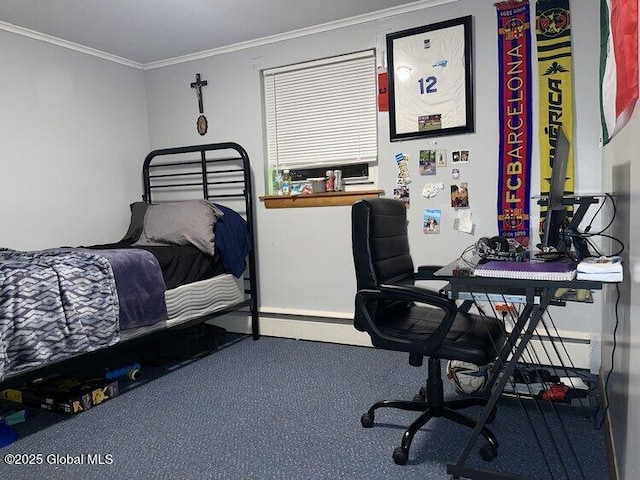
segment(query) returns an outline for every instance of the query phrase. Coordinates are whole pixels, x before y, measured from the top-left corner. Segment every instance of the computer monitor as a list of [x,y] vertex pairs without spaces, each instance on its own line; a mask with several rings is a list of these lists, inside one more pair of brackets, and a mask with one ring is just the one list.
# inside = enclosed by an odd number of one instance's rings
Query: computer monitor
[[560,253],[568,253],[571,244],[570,240],[565,234],[565,228],[567,221],[567,207],[563,204],[564,188],[569,157],[569,142],[562,128],[560,126],[558,130],[554,161],[552,167],[552,173],[547,204],[548,208],[543,231],[542,244],[541,246],[543,251],[555,250]]

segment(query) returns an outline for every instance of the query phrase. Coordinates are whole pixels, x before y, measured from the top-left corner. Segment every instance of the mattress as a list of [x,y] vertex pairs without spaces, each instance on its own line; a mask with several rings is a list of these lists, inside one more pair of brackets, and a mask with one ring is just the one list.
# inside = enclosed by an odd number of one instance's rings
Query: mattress
[[165,292],[165,297],[168,315],[167,326],[183,322],[195,318],[211,314],[237,303],[241,302],[245,299],[243,279],[227,273],[208,279],[183,285]]

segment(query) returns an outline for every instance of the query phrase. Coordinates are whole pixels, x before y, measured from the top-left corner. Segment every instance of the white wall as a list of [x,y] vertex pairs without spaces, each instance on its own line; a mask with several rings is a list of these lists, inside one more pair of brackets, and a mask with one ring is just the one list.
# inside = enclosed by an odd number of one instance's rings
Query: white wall
[[[461,167],[461,180],[469,182],[471,208],[476,228],[474,236],[452,231],[454,215],[446,190],[430,201],[419,195],[427,177],[419,178],[417,164],[419,150],[433,147],[428,140],[389,142],[388,113],[379,114],[380,185],[390,197],[396,178],[395,153],[402,152],[410,156],[413,168],[412,205],[409,211],[411,248],[416,264],[442,264],[454,258],[481,236],[496,234],[497,156],[497,103],[496,14],[492,1],[462,1],[366,23],[144,72],[7,32],[0,32],[0,53],[3,60],[0,81],[0,147],[3,172],[0,178],[0,245],[25,249],[115,241],[125,230],[128,216],[127,204],[141,196],[139,165],[150,148],[234,140],[244,146],[252,159],[257,195],[264,194],[264,147],[260,71],[267,68],[377,47],[380,62],[385,56],[385,34],[469,14],[474,17],[474,44],[476,133],[437,138],[437,148],[471,151],[471,162]],[[261,307],[290,313],[313,312],[329,317],[346,318],[352,313],[355,282],[351,256],[349,207],[290,209],[267,209],[257,201],[258,261]],[[577,191],[601,190],[600,165],[597,78],[598,23],[598,2],[591,0],[572,4],[576,111]],[[600,333],[599,307],[572,306],[553,314],[563,330]],[[210,83],[203,90],[205,112],[209,120],[209,132],[203,138],[196,133],[197,104],[194,90],[189,87],[197,72]],[[443,209],[442,234],[423,235],[422,216],[425,207]],[[427,180],[451,182],[448,169]],[[534,206],[532,224],[538,223]],[[534,148],[534,173],[538,167]],[[331,88],[328,84],[309,88]]]
[[[409,155],[413,168],[410,216],[410,238],[412,253],[417,264],[443,264],[453,259],[480,236],[496,234],[497,156],[498,133],[497,120],[497,21],[493,1],[462,1],[368,23],[148,71],[146,75],[150,137],[152,148],[193,143],[236,141],[246,148],[252,160],[258,195],[264,194],[264,140],[262,122],[260,73],[262,69],[377,47],[379,59],[384,57],[386,33],[471,14],[474,18],[474,30],[476,133],[437,138],[437,147],[449,150],[470,149],[472,162],[462,167],[461,181],[469,181],[471,207],[476,228],[474,236],[452,231],[454,211],[448,205],[449,197],[445,191],[430,201],[420,196],[426,178],[450,184],[450,168],[433,177],[418,177],[418,150],[430,147],[427,140],[389,142],[388,114],[379,114],[379,147],[380,185],[390,197],[397,174],[394,156],[398,151]],[[290,209],[266,209],[258,202],[258,246],[261,304],[264,308],[285,308],[288,312],[317,311],[336,316],[347,316],[352,312],[355,282],[351,256],[349,207]],[[594,0],[572,3],[576,109],[577,191],[601,190],[600,167],[598,100],[598,61],[593,52],[598,50],[598,3]],[[558,314],[564,329],[599,333],[600,325],[599,306],[588,309],[567,307]],[[195,93],[188,86],[199,72],[210,84],[203,89],[205,113],[209,119],[210,131],[203,139],[197,136],[194,122],[198,115]],[[425,207],[443,208],[442,235],[422,234],[422,215]],[[309,88],[331,88],[331,85],[314,85]],[[532,190],[539,189],[535,181]]]
[[618,215],[613,234],[624,241],[626,248],[623,256],[625,267],[625,280],[620,286],[620,301],[616,312],[617,293],[612,286],[607,293],[605,314],[603,318],[603,340],[601,378],[603,382],[610,376],[607,392],[609,407],[609,417],[620,478],[637,478],[640,474],[640,461],[633,447],[640,442],[640,375],[636,367],[640,362],[640,329],[636,320],[640,315],[640,247],[637,242],[640,237],[640,221],[634,211],[640,207],[640,170],[635,159],[637,148],[637,137],[640,130],[640,109],[637,105],[629,124],[604,148],[605,165],[611,166],[613,171],[612,188],[618,207]]
[[140,199],[141,187],[140,167],[149,148],[143,71],[4,31],[0,31],[0,238],[0,246],[18,249],[35,249],[59,246],[105,243],[120,240],[128,224],[128,203]]
[[640,105],[636,104],[635,110],[628,124],[604,147],[603,177],[611,176],[610,187],[615,196],[618,212],[613,235],[625,242],[625,249],[623,253],[625,281],[620,286],[620,300],[616,309],[617,291],[611,286],[606,294],[606,305],[602,328],[603,338],[601,377],[603,383],[608,376],[607,398],[609,405],[608,415],[619,479],[640,479],[640,459],[636,449],[640,441],[640,374],[637,367],[640,363],[640,292],[640,220],[636,211],[640,206],[640,167],[637,160],[638,152],[638,135],[640,131]]
[[[473,237],[451,231],[452,216],[444,194],[429,202],[419,196],[422,180],[415,174],[411,210],[411,245],[416,263],[441,263],[450,260],[481,235],[495,234],[496,163],[498,138],[496,106],[497,100],[496,22],[493,1],[462,0],[456,3],[344,29],[145,72],[0,30],[0,246],[24,249],[114,241],[124,232],[128,218],[127,204],[140,198],[140,164],[150,148],[233,140],[245,146],[252,158],[257,194],[264,194],[264,156],[259,73],[261,69],[375,47],[382,59],[385,33],[469,14],[474,16],[476,123],[475,134],[438,138],[438,148],[471,150],[472,161],[461,173],[471,187],[471,205],[477,228]],[[633,213],[640,203],[640,169],[634,162],[640,128],[640,107],[627,127],[604,149],[604,162],[598,145],[599,129],[598,96],[598,1],[572,2],[576,119],[577,191],[612,190],[617,196],[619,215],[613,233],[626,242],[625,277],[616,322],[614,289],[604,292],[604,316],[597,307],[572,307],[558,311],[562,329],[603,333],[602,380],[613,367],[608,393],[610,422],[619,478],[639,478],[640,460],[632,447],[640,442],[640,378],[635,366],[640,362],[640,330],[634,319],[640,316],[640,251],[636,244],[640,234],[640,220]],[[262,306],[279,310],[333,312],[336,317],[349,317],[355,285],[350,256],[349,207],[267,210],[258,203],[258,247]],[[395,178],[395,152],[408,153],[415,167],[418,151],[428,146],[426,141],[389,142],[387,114],[379,115],[381,186],[390,196]],[[210,121],[209,133],[203,138],[196,133],[197,104],[194,91],[188,87],[197,72],[210,82],[204,90],[205,111]],[[420,231],[422,211],[425,206],[442,207],[445,217],[441,236],[424,236]],[[341,324],[328,322],[316,330],[329,329]],[[435,179],[448,183],[448,175],[442,174]],[[345,333],[345,341],[358,341]]]

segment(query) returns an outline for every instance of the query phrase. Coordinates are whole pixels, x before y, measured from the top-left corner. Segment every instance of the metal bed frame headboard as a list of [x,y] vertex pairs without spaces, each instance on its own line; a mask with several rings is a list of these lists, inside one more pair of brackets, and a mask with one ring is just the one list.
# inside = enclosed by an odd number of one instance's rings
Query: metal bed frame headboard
[[[247,152],[240,145],[231,142],[161,149],[150,152],[145,159],[143,166],[143,198],[145,202],[200,198],[219,202],[234,203],[230,207],[242,214],[240,207],[244,207],[244,213],[251,238],[251,250],[248,256],[248,278],[245,272],[245,294],[250,297],[237,307],[249,306],[251,314],[251,327],[253,339],[258,340],[259,334],[258,299],[255,243],[255,229],[254,208],[250,162]],[[237,309],[231,308],[217,313],[221,315]]]

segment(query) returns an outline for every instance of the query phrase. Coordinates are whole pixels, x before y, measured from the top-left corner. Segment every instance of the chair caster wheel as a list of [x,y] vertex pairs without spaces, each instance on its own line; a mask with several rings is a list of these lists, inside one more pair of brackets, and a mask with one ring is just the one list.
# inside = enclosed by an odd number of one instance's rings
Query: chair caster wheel
[[367,412],[361,416],[361,423],[364,428],[369,428],[373,427],[374,423],[374,415],[370,414]]
[[496,447],[488,443],[479,449],[479,453],[482,459],[487,462],[490,462],[497,457],[498,452]]
[[403,447],[398,447],[394,450],[393,455],[393,459],[396,465],[404,465],[408,462],[408,457],[407,452],[406,452],[401,448]]

